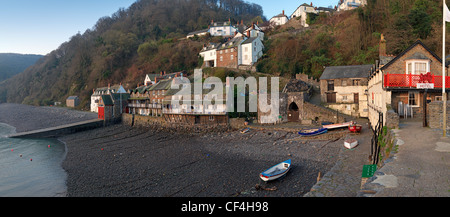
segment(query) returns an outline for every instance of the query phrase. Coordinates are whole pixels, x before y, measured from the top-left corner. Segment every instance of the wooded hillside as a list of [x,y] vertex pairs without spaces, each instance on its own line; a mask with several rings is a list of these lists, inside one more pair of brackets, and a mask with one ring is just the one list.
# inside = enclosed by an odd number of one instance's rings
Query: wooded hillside
[[[94,27],[81,34],[76,34],[67,42],[16,77],[0,83],[0,102],[12,102],[39,105],[50,104],[55,101],[64,101],[68,95],[80,95],[83,107],[87,109],[93,88],[121,83],[127,88],[135,88],[137,83],[142,81],[146,73],[171,72],[183,70],[191,71],[202,63],[198,53],[204,44],[213,39],[203,38],[191,40],[184,39],[187,33],[207,28],[211,20],[239,22],[243,20],[245,24],[250,24],[252,20],[265,20],[261,6],[247,3],[242,0],[139,0],[127,9],[121,9],[111,16],[101,18]],[[365,64],[374,64],[378,56],[378,46],[380,35],[384,34],[387,44],[387,53],[398,54],[419,38],[433,51],[439,55],[441,51],[442,19],[442,2],[434,0],[368,0],[368,6],[350,11],[335,13],[331,15],[323,14],[308,18],[309,28],[299,27],[299,20],[293,19],[287,24],[266,33],[264,57],[257,62],[257,68],[260,72],[289,78],[300,72],[319,78],[325,66]]]
[[88,105],[93,88],[105,86],[109,83],[114,84],[123,83],[126,88],[135,88],[136,84],[144,79],[145,74],[166,71],[192,70],[199,62],[198,53],[203,46],[202,42],[190,40],[177,41],[186,37],[187,33],[197,30],[207,28],[211,20],[239,22],[243,20],[246,24],[256,17],[263,18],[262,7],[256,4],[250,4],[240,0],[139,0],[126,9],[120,9],[111,16],[100,18],[94,27],[81,34],[74,35],[69,41],[62,44],[54,51],[43,58],[23,73],[10,80],[0,83],[0,102],[11,102],[38,105],[46,105],[56,101],[64,102],[68,95],[79,95],[85,108]]

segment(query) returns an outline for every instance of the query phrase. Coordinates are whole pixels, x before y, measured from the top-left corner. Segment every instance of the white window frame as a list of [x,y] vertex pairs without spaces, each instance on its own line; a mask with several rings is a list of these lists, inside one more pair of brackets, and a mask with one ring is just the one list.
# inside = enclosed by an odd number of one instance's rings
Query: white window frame
[[[420,107],[420,95],[418,91],[409,91],[408,94],[408,104],[412,107]],[[410,102],[410,95],[413,94],[414,94],[414,97],[417,105],[411,105]]]
[[420,60],[414,59],[412,60],[407,60],[406,63],[406,72],[404,73],[409,74],[416,75],[420,75],[421,73],[416,72],[416,63],[425,63],[426,65],[426,72],[423,73],[431,72],[430,71],[430,60]]

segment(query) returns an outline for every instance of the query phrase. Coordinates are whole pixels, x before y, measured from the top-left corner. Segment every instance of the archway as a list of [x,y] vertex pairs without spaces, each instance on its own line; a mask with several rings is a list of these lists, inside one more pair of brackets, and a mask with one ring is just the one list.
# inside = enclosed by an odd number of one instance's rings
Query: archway
[[288,122],[295,122],[299,121],[299,109],[296,103],[294,102],[293,102],[289,105],[288,110]]

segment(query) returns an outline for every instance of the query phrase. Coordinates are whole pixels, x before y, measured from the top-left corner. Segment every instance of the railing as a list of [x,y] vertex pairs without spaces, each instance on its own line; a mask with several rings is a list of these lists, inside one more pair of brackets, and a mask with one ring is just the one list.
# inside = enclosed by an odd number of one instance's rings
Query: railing
[[171,109],[163,108],[162,112],[165,114],[188,114],[195,115],[193,114],[204,115],[209,115],[207,114],[214,115],[224,115],[228,113],[225,111],[217,111],[205,110],[204,112],[202,111],[189,110],[183,109]]
[[[423,83],[421,79],[423,75],[401,74],[385,74],[384,77],[384,87],[388,88],[391,87],[412,88],[416,88],[418,83]],[[434,88],[442,88],[442,76],[431,75],[431,81],[428,83],[432,83],[434,84]],[[446,76],[445,79],[446,84],[446,88],[450,88],[450,76]]]

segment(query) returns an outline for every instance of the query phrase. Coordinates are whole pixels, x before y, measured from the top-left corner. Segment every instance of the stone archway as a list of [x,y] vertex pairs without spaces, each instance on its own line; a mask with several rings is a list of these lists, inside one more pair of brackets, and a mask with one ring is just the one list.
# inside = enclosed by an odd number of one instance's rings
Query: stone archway
[[298,105],[294,102],[293,102],[289,105],[288,110],[288,122],[298,122],[299,120],[299,109]]

